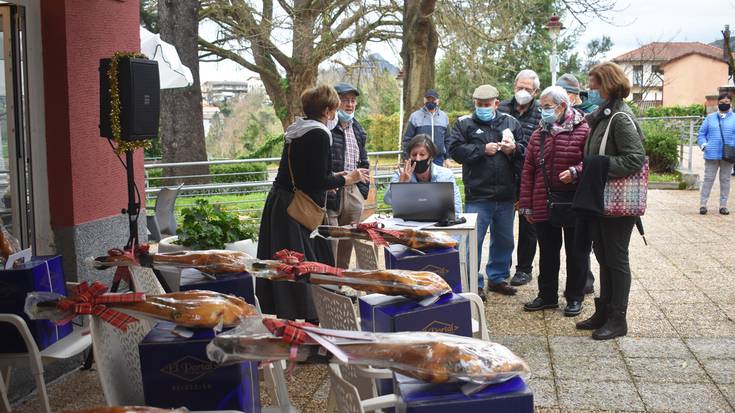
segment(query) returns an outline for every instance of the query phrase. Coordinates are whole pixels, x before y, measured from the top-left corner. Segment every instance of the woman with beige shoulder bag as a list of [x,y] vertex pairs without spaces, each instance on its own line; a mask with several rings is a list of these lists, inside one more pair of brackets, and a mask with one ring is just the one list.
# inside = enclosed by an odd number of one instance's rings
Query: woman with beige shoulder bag
[[[304,253],[306,260],[334,265],[334,258],[329,241],[319,238],[311,238],[310,234],[322,221],[325,215],[324,209],[327,191],[361,182],[368,182],[369,170],[356,169],[348,173],[331,174],[331,134],[326,124],[334,119],[340,102],[338,94],[331,86],[321,85],[305,91],[300,97],[305,117],[299,118],[286,129],[284,147],[275,181],[266,201],[261,220],[257,254],[259,259],[272,259],[275,252],[285,249]],[[307,284],[257,279],[257,293],[262,311],[266,314],[276,314],[279,318],[316,320],[316,313]]]

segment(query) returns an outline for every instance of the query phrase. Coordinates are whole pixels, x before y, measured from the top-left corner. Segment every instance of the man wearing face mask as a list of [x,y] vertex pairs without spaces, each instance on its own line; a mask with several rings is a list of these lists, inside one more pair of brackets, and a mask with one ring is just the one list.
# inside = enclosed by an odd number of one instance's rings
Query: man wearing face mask
[[[535,129],[539,126],[540,119],[539,105],[535,98],[540,86],[539,76],[533,70],[525,69],[517,74],[514,85],[514,95],[512,99],[501,102],[499,111],[510,115],[516,118],[522,126],[527,141]],[[537,239],[535,228],[524,219],[519,219],[519,231],[516,272],[510,282],[514,287],[526,284],[532,280],[533,262],[536,253]]]
[[[340,104],[337,114],[337,119],[334,125],[327,125],[331,128],[332,138],[331,153],[333,173],[346,172],[361,168],[369,168],[369,162],[365,148],[366,140],[366,133],[358,121],[354,119],[359,91],[351,85],[346,83],[339,83],[334,86],[340,98]],[[339,189],[334,193],[329,193],[327,199],[327,214],[330,225],[344,225],[360,221],[364,202],[368,195],[369,183],[359,182],[353,185],[347,185]],[[351,240],[333,241],[333,248],[337,267],[345,269],[349,266],[353,245]]]
[[445,158],[445,138],[449,124],[448,117],[439,107],[439,95],[436,90],[430,89],[426,91],[424,98],[424,106],[411,114],[403,139],[403,147],[404,153],[408,153],[407,146],[410,140],[419,134],[425,134],[429,136],[437,148],[438,152],[433,161],[436,165],[443,166]]
[[[473,114],[460,117],[454,126],[447,140],[448,153],[454,160],[462,165],[466,205],[465,212],[478,214],[477,224],[478,236],[478,257],[483,256],[480,252],[488,229],[490,229],[489,261],[486,267],[486,273],[489,281],[488,290],[506,295],[514,295],[517,291],[505,281],[509,278],[514,244],[513,234],[514,208],[526,142],[521,124],[511,116],[497,112],[499,104],[497,89],[490,85],[482,85],[475,89],[473,96],[475,110]],[[484,297],[484,279],[479,273],[480,295]]]

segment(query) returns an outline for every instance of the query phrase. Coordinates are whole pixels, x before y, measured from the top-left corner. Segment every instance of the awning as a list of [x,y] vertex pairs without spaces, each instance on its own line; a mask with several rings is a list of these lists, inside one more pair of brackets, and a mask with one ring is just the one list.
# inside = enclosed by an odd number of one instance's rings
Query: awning
[[140,28],[141,52],[149,58],[158,62],[161,89],[187,87],[193,85],[193,77],[189,68],[183,65],[174,46],[161,40],[160,35],[152,33],[142,27]]

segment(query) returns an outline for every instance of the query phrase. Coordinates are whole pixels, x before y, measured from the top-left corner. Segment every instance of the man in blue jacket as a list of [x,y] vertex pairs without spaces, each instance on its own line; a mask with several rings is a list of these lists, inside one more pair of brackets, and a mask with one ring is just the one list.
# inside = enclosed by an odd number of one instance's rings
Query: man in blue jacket
[[[526,143],[521,124],[512,116],[498,112],[499,101],[497,89],[490,85],[483,85],[476,88],[473,94],[475,109],[473,114],[460,117],[454,126],[447,140],[448,153],[454,160],[462,165],[466,205],[465,212],[478,214],[477,224],[478,238],[478,257],[482,256],[481,252],[486,232],[490,229],[489,261],[486,267],[486,273],[489,281],[488,290],[506,295],[514,295],[517,291],[506,282],[509,277],[514,245],[513,228],[515,213],[514,207]],[[480,295],[484,297],[483,278],[479,273]]]
[[406,148],[409,141],[418,134],[425,134],[430,136],[433,142],[439,151],[439,152],[432,162],[443,167],[446,152],[445,145],[445,135],[446,137],[449,122],[446,113],[439,108],[439,95],[433,88],[426,91],[424,99],[424,106],[411,114],[403,139],[402,149],[406,153]]

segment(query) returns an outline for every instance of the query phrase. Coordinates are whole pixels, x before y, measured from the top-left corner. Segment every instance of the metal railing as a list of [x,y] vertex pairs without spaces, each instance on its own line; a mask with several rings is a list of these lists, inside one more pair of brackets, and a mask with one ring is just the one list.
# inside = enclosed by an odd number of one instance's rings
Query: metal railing
[[[222,206],[229,210],[254,219],[259,217],[268,192],[275,178],[280,157],[255,159],[235,159],[172,163],[161,163],[149,162],[145,163],[146,179],[146,197],[148,206],[153,205],[158,192],[162,187],[173,186],[175,181],[183,178],[188,180],[205,179],[211,181],[225,177],[238,182],[218,182],[185,184],[180,190],[176,205],[178,209],[193,206],[196,198],[207,198],[213,204]],[[679,170],[692,172],[693,147],[696,143],[697,133],[703,117],[691,116],[689,117],[672,117],[638,118],[641,124],[648,122],[660,122],[667,128],[679,131]],[[383,203],[383,194],[396,168],[400,151],[381,151],[368,153],[370,160],[375,191],[374,205],[365,205],[379,211],[388,210]],[[257,170],[214,174],[192,174],[180,176],[158,176],[154,171],[173,167],[227,165],[246,165],[260,165]],[[454,167],[453,172],[459,181],[462,177],[460,167]]]

